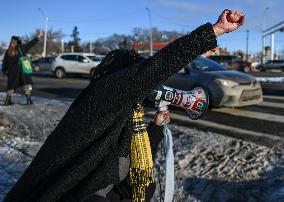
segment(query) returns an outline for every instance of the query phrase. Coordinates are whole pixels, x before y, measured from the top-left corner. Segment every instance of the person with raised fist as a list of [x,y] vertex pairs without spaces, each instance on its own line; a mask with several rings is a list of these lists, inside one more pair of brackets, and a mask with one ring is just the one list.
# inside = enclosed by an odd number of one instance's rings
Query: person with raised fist
[[21,38],[17,36],[12,36],[9,46],[5,54],[3,61],[2,67],[2,71],[5,76],[6,74],[8,78],[7,83],[7,96],[4,105],[12,105],[12,95],[16,89],[23,86],[24,92],[26,96],[27,101],[27,105],[33,104],[31,97],[31,94],[33,82],[30,74],[25,74],[23,71],[20,60],[20,57],[25,56],[26,56],[27,52],[38,42],[40,37],[43,36],[43,32],[38,32],[36,37],[27,43],[23,45]]
[[[242,13],[226,9],[222,13],[215,24],[207,23],[188,34],[179,38],[147,59],[143,57],[133,50],[113,50],[99,64],[89,84],[74,101],[65,115],[52,133],[48,137],[29,166],[5,198],[4,202],[32,202],[36,201],[47,202],[81,202],[118,201],[122,200],[135,202],[150,201],[154,193],[155,185],[153,162],[156,147],[160,140],[154,132],[148,130],[143,120],[143,109],[142,102],[157,85],[163,82],[198,56],[217,46],[217,37],[225,33],[231,32],[243,25],[245,17]],[[111,192],[121,195],[119,197],[110,197]],[[162,116],[169,116],[166,114],[158,114]]]

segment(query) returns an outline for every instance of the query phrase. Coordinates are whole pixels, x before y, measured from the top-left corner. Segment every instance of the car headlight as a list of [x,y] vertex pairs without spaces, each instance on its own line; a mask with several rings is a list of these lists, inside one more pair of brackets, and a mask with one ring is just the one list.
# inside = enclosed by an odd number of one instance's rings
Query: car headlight
[[239,85],[238,83],[230,80],[220,79],[216,79],[213,81],[219,85],[231,88],[236,86]]

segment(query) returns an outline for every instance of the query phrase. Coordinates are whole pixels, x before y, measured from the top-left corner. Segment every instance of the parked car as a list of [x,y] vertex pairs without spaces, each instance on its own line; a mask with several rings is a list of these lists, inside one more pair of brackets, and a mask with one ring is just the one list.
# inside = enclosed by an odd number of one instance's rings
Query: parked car
[[216,62],[225,66],[225,68],[232,70],[236,70],[244,72],[249,72],[253,70],[251,63],[244,61],[239,58],[235,56],[229,55],[211,55],[213,56],[209,56],[208,58],[215,61]]
[[2,62],[4,58],[4,55],[0,55],[0,69],[2,69]]
[[284,71],[284,60],[269,60],[268,62],[264,64],[260,64],[256,66],[256,69],[260,70],[258,71],[274,70],[279,70]]
[[0,60],[1,64],[4,58],[4,55],[0,55]]
[[263,96],[261,87],[258,81],[252,76],[248,74],[233,70],[227,70],[221,65],[217,63],[212,60],[201,57],[198,57],[178,73],[169,78],[163,85],[183,90],[189,90],[195,87],[200,86],[206,88],[209,93],[210,97],[210,108],[227,107],[237,107],[257,104],[263,101]]
[[100,63],[103,58],[104,57],[100,55],[96,55],[89,53],[62,53],[57,56],[52,64],[52,71],[58,79],[59,78],[64,78],[67,74],[71,73],[80,74],[85,74],[92,75],[95,70],[96,66]]
[[40,58],[36,60],[32,61],[32,66],[34,71],[38,72],[39,71],[50,71],[52,70],[51,66],[52,68],[52,63],[55,59],[55,57],[46,57],[44,58]]

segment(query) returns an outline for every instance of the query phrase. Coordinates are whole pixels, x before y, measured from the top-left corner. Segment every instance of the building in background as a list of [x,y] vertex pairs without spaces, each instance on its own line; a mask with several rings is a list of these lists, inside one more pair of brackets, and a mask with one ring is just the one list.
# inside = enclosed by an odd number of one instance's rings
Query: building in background
[[208,57],[214,55],[230,55],[230,52],[226,49],[228,48],[222,48],[218,47],[213,49],[209,51],[208,51],[202,55],[205,57]]
[[[132,46],[132,48],[136,50],[139,54],[149,55],[150,53],[150,45],[149,43],[145,44],[141,42],[142,43],[134,43]],[[163,48],[167,46],[169,44],[166,42],[162,42],[158,43],[153,43],[153,53],[154,53]]]

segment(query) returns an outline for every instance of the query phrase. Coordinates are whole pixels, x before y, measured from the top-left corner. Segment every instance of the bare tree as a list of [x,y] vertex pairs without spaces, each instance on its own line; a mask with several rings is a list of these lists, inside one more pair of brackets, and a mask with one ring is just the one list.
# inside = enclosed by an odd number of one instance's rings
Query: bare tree
[[130,35],[125,35],[113,34],[112,36],[105,38],[103,38],[97,39],[94,45],[94,52],[97,54],[105,54],[112,50],[117,49],[131,49],[132,45],[134,42],[134,37]]
[[[163,42],[170,42],[178,38],[184,34],[174,31],[162,31],[157,28],[158,27],[153,27],[152,29],[153,41],[154,43]],[[134,28],[132,32],[135,40],[135,43],[142,43],[146,44],[149,43],[149,30],[147,29],[138,28]]]
[[0,55],[4,54],[6,50],[6,44],[4,42],[0,42]]
[[[48,30],[47,37],[47,55],[54,55],[60,52],[61,48],[61,42],[65,35],[63,34],[61,30],[54,31],[52,27]],[[42,40],[36,44],[30,51],[31,54],[41,54],[43,50],[43,40]],[[37,30],[29,35],[22,37],[23,41],[26,42],[31,40],[35,37],[37,32],[41,30],[38,29]]]
[[[95,41],[92,45],[93,49],[92,52],[99,54],[107,54],[109,51],[120,48],[123,49],[131,49],[133,44],[136,43],[149,44],[149,30],[140,28],[134,28],[131,35],[118,34],[114,34],[108,37],[104,38],[100,38]],[[61,30],[53,30],[53,28],[49,28],[47,36],[47,55],[53,55],[57,54],[61,52],[61,46],[62,40],[65,36]],[[71,47],[73,46],[75,52],[80,52],[84,51],[86,52],[90,52],[90,42],[84,42],[80,44],[79,32],[78,27],[75,26],[71,35],[72,39],[71,41],[64,43],[64,52],[71,52]],[[181,36],[183,34],[173,31],[160,31],[158,28],[154,27],[152,31],[153,35],[153,43],[162,42],[170,42]],[[41,55],[43,49],[43,40],[42,40],[34,46],[29,53]],[[35,37],[39,29],[32,33],[23,37],[22,37],[25,43]]]

